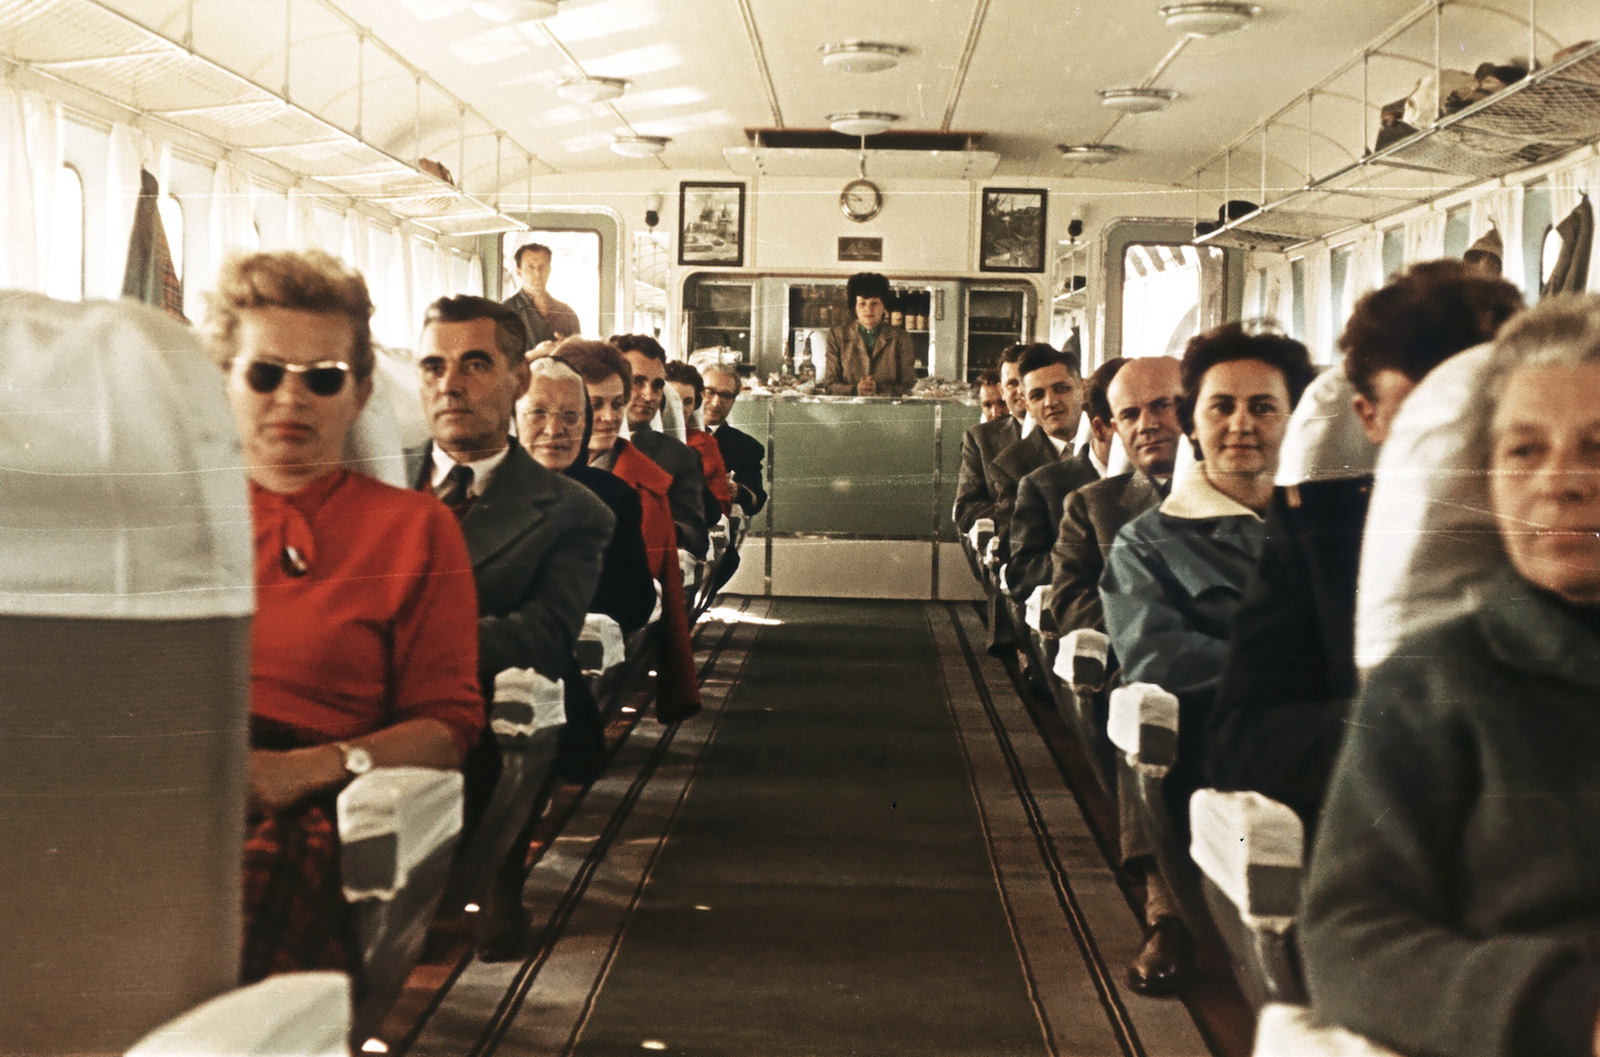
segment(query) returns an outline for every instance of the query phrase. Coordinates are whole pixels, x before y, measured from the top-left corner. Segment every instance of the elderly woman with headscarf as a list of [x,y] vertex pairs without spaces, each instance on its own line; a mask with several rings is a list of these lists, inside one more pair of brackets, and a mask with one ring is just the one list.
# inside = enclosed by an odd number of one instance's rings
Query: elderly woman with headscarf
[[1369,663],[1325,805],[1300,921],[1300,948],[1316,1015],[1405,1053],[1465,1057],[1595,1053],[1600,1033],[1600,549],[1600,296],[1553,298],[1508,323],[1490,352],[1465,353],[1435,370],[1402,409],[1379,464],[1363,561],[1357,651]]
[[255,537],[257,604],[252,637],[250,815],[244,862],[245,926],[242,979],[247,982],[278,972],[320,968],[359,972],[359,950],[340,882],[334,797],[351,778],[375,766],[459,767],[485,722],[477,675],[476,595],[467,550],[454,517],[434,496],[392,487],[343,467],[347,433],[372,392],[371,306],[363,278],[326,254],[309,250],[234,257],[225,264],[208,306],[207,332],[242,439]]

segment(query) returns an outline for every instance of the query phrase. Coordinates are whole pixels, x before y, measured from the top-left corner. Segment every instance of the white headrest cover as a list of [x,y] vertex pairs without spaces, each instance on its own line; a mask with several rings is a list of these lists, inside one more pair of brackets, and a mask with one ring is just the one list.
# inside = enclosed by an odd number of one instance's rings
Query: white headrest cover
[[1481,346],[1450,358],[1430,372],[1404,403],[1379,456],[1363,545],[1357,596],[1356,650],[1358,666],[1368,668],[1385,659],[1403,639],[1471,608],[1475,589],[1493,576],[1507,560],[1488,504],[1484,382],[1489,360],[1490,346]]
[[1092,435],[1092,431],[1089,413],[1085,410],[1080,413],[1080,417],[1071,446],[1071,453],[1075,453],[1088,443]]
[[1366,438],[1352,402],[1356,392],[1342,369],[1335,367],[1322,371],[1307,388],[1292,414],[1281,452],[1275,483],[1284,486],[1322,480],[1345,479],[1371,473],[1377,460],[1377,448]]
[[1278,891],[1286,878],[1296,888],[1304,858],[1304,830],[1302,822],[1290,807],[1254,791],[1223,792],[1213,789],[1200,789],[1190,799],[1191,858],[1247,917],[1266,912],[1285,917],[1292,915],[1296,905],[1290,891]]
[[372,378],[373,392],[347,435],[344,462],[351,470],[364,473],[384,483],[401,488],[407,488],[404,451],[390,383],[382,373],[375,371]]
[[1178,731],[1179,708],[1177,698],[1157,685],[1144,683],[1134,683],[1111,691],[1108,737],[1119,749],[1131,755],[1139,755],[1142,747],[1141,737],[1145,727],[1166,729],[1174,732]]
[[622,631],[616,620],[609,615],[596,613],[587,613],[579,640],[597,641],[602,644],[602,670],[608,670],[623,662],[625,658],[625,643]]
[[683,408],[675,390],[669,383],[657,417],[658,421],[656,427],[664,434],[685,443],[687,435],[683,418]]
[[404,449],[420,447],[432,438],[420,397],[420,370],[407,351],[375,346],[375,377],[382,377],[384,385],[374,390],[373,401],[386,396],[398,429],[400,446]]
[[134,302],[66,304],[38,295],[6,292],[0,300],[0,521],[0,613],[37,616],[167,619],[243,616],[253,612],[253,535],[241,451],[221,374],[190,327]]
[[1108,478],[1131,472],[1134,468],[1119,433],[1114,433],[1110,451],[1108,457],[1106,474]]
[[397,838],[396,871],[389,886],[354,889],[346,884],[343,891],[350,902],[370,898],[388,901],[406,884],[411,870],[462,829],[463,812],[463,773],[420,767],[390,767],[373,769],[353,780],[336,797],[338,827],[341,842],[347,846],[366,839],[393,833]]

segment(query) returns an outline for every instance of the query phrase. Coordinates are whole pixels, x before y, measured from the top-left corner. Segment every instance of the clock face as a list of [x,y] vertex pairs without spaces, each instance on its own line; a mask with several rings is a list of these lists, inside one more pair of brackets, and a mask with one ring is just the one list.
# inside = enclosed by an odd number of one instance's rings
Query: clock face
[[878,214],[882,206],[882,193],[876,185],[866,179],[858,179],[846,185],[841,194],[840,199],[841,208],[846,216],[853,221],[866,222]]

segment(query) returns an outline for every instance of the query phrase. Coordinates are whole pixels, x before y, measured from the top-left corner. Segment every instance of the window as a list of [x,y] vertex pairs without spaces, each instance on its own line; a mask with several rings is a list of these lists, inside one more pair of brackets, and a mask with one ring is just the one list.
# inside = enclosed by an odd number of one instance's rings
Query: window
[[1179,245],[1135,244],[1127,246],[1124,257],[1122,355],[1127,357],[1169,355],[1180,355],[1187,340],[1199,331],[1203,259],[1211,258],[1215,267],[1220,267],[1221,250]]
[[1290,325],[1292,338],[1304,342],[1306,337],[1306,260],[1302,258],[1291,262],[1292,304]]
[[548,246],[552,252],[552,265],[546,288],[552,297],[571,306],[578,318],[583,335],[600,336],[600,295],[601,235],[595,230],[534,229],[527,232],[508,233],[504,244],[506,267],[513,272],[506,289],[508,295],[517,289],[513,254],[520,246],[532,243]]
[[1443,257],[1461,259],[1469,247],[1470,242],[1471,208],[1470,204],[1456,207],[1447,212],[1443,250]]
[[44,293],[53,298],[66,301],[82,301],[84,294],[84,191],[81,176],[71,164],[64,164],[56,175],[52,228],[52,244],[49,255],[49,270]]
[[1382,237],[1382,267],[1385,284],[1404,270],[1405,230],[1402,226],[1385,230]]
[[1341,327],[1346,317],[1347,306],[1345,305],[1346,287],[1352,251],[1350,245],[1331,249],[1329,262],[1330,280],[1331,316],[1336,328]]
[[170,193],[161,196],[158,200],[158,211],[177,277],[181,283],[184,277],[184,217],[181,205]]

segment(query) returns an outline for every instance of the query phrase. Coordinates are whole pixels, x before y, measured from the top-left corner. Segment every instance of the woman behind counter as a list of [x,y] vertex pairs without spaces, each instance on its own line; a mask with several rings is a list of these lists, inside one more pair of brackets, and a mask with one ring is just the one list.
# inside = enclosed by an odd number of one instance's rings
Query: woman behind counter
[[887,304],[892,298],[889,282],[882,274],[858,273],[848,279],[846,294],[854,313],[854,320],[831,329],[827,336],[825,373],[819,387],[830,395],[905,396],[916,383],[914,351],[910,337],[903,328],[886,322]]

